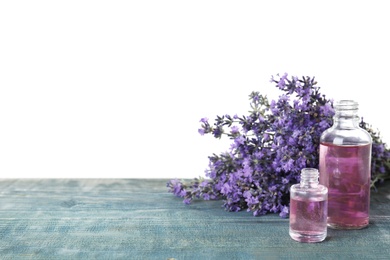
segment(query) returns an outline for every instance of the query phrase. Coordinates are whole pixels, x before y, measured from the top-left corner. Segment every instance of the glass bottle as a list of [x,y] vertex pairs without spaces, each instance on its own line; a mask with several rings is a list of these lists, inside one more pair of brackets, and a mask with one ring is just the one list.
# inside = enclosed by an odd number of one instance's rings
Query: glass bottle
[[289,233],[292,239],[301,242],[321,242],[327,237],[327,203],[328,189],[324,186],[320,184],[318,180],[319,176],[318,170],[313,168],[305,168],[301,170],[301,175],[300,183],[292,185],[290,189],[290,222]]
[[328,199],[328,226],[332,228],[341,229],[360,229],[366,227],[369,223],[370,191],[371,169],[371,158],[372,140],[370,134],[359,126],[358,107],[358,103],[351,100],[342,100],[335,103],[335,114],[333,120],[333,126],[323,132],[320,138],[320,159],[319,163],[320,179],[320,183],[328,188],[329,192]]

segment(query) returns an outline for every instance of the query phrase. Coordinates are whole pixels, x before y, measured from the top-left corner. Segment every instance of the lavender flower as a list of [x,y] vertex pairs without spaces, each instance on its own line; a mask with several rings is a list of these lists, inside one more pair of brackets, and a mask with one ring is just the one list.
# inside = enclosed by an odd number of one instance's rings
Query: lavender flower
[[383,183],[386,179],[390,179],[390,150],[386,148],[386,144],[382,140],[378,132],[375,131],[368,123],[364,122],[362,117],[360,124],[360,128],[361,127],[370,133],[373,141],[372,147],[371,166],[371,187],[375,189],[377,184]]
[[[239,211],[245,209],[252,212],[255,217],[269,213],[278,213],[282,217],[287,217],[289,213],[289,187],[300,181],[300,169],[305,168],[318,168],[319,156],[318,152],[320,136],[324,130],[330,127],[333,121],[333,100],[329,99],[322,95],[315,79],[308,77],[293,77],[289,79],[287,73],[282,76],[272,77],[271,80],[282,92],[278,100],[269,101],[267,97],[257,92],[252,92],[249,96],[251,110],[249,114],[243,117],[226,115],[217,117],[212,126],[206,117],[201,119],[201,127],[198,131],[201,135],[211,134],[216,138],[221,138],[224,134],[232,140],[229,151],[220,154],[209,156],[209,166],[205,173],[208,179],[196,178],[188,184],[177,180],[172,180],[167,183],[170,192],[183,199],[184,204],[189,204],[193,199],[198,198],[206,200],[222,198],[225,209],[229,211]],[[379,134],[373,131],[369,125],[362,120],[361,126],[372,134],[373,138],[372,165],[373,186],[378,182],[382,182],[389,177],[390,161],[390,152],[380,138]]]

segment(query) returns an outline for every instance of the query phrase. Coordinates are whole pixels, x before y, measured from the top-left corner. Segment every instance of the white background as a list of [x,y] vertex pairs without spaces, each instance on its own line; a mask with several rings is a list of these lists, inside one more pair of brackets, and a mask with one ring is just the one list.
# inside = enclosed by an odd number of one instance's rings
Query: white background
[[152,1],[145,0],[129,1],[0,1],[0,178],[32,177],[141,178],[190,178],[204,175],[209,155],[227,150],[231,141],[198,135],[199,119],[206,116],[212,121],[216,115],[231,114],[245,115],[249,107],[248,96],[253,89],[276,99],[280,93],[269,81],[271,75],[282,74],[315,76],[325,95],[336,100],[343,98],[354,99],[360,103],[360,115],[380,131],[384,140],[390,142],[390,131],[388,122],[388,85],[390,49],[389,31],[390,19],[386,1],[280,1],[172,1],[168,0]]

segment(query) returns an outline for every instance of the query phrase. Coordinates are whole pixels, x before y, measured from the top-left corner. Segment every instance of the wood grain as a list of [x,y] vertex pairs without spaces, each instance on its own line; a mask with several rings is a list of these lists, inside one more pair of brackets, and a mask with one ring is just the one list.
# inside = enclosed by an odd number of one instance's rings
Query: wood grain
[[222,208],[222,201],[196,201],[188,206],[167,191],[165,179],[2,179],[0,183],[0,259],[389,259],[390,251],[390,186],[388,182],[376,192],[372,192],[371,200],[370,225],[367,229],[346,231],[328,229],[328,237],[324,242],[315,244],[306,244],[293,241],[288,234],[288,220],[272,214],[255,218],[247,211],[235,213],[227,212]]

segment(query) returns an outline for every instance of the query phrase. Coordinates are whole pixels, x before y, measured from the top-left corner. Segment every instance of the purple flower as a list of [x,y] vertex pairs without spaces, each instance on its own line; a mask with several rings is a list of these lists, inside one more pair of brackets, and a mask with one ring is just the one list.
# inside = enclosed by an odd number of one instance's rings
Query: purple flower
[[245,199],[245,200],[247,203],[250,208],[252,205],[255,205],[259,203],[259,201],[257,197],[250,196]]
[[207,187],[209,185],[209,181],[208,180],[204,180],[204,182],[203,180],[199,186],[202,187]]
[[289,211],[289,207],[285,206],[283,206],[281,211],[280,212],[279,216],[283,218],[284,218],[288,217]]
[[221,189],[221,193],[225,195],[226,195],[231,192],[232,189],[231,188],[229,184],[227,183],[223,184],[223,185]]
[[289,96],[285,94],[284,94],[279,97],[279,101],[283,102],[287,102],[289,100]]
[[191,199],[189,198],[187,198],[183,200],[183,203],[187,205],[191,204]]
[[288,75],[286,72],[280,79],[278,83],[278,87],[281,89],[283,89],[285,87],[286,83],[285,81],[286,81]]
[[203,199],[206,200],[210,200],[210,195],[208,193],[204,193],[206,194],[203,194]]
[[325,129],[324,130],[328,128],[330,125],[329,123],[325,121],[321,121],[321,123],[320,121],[318,125],[321,129]]
[[171,192],[176,196],[182,197],[181,196],[182,186],[181,182],[177,179],[174,179],[172,180],[167,183],[167,187],[169,187],[170,192]]
[[239,128],[236,126],[232,126],[231,128],[231,132],[233,135],[239,133]]
[[283,166],[283,170],[286,172],[288,172],[293,168],[294,160],[290,158]]
[[208,122],[208,118],[201,118],[200,122],[207,124]]
[[268,133],[264,133],[263,136],[263,142],[266,142],[270,140],[269,134]]
[[212,132],[215,138],[219,138],[221,137],[223,133],[223,129],[219,127],[218,127],[216,128],[212,131]]
[[178,193],[179,197],[185,197],[187,194],[186,190],[182,190]]
[[235,144],[240,145],[244,144],[245,140],[246,139],[242,136],[240,136],[236,138],[235,137],[234,142]]
[[321,113],[325,116],[333,116],[335,112],[330,103],[325,103],[324,105],[320,107]]

